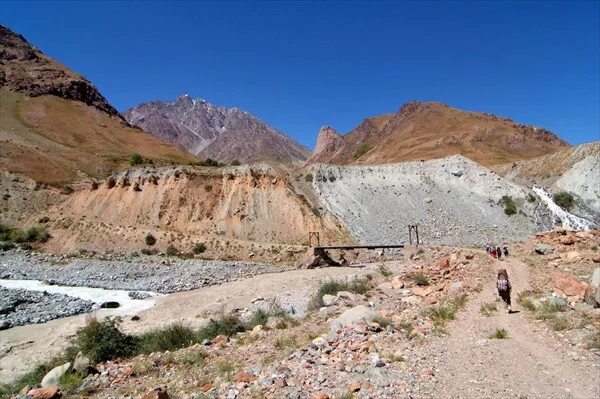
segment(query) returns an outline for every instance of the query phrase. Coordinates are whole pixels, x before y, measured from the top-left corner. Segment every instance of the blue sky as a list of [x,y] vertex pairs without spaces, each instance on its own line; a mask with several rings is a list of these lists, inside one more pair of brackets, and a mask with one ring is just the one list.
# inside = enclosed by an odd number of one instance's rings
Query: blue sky
[[320,125],[328,124],[345,134],[366,117],[397,110],[407,100],[440,101],[462,109],[489,112],[550,129],[572,144],[600,139],[600,9],[598,1],[542,2],[161,2],[13,2],[1,0],[0,21],[20,33],[40,49],[90,79],[119,111],[153,99],[174,99],[185,92],[217,104],[242,108],[312,148]]

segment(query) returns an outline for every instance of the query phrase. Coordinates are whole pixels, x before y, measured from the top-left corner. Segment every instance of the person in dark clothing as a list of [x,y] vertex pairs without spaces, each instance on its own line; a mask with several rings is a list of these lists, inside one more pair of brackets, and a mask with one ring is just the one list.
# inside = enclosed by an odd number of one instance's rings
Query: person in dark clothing
[[496,249],[496,253],[497,259],[501,260],[502,253],[501,248],[498,246]]
[[503,254],[505,258],[508,257],[509,253],[508,248],[509,247],[505,246],[503,248]]
[[511,292],[512,288],[506,269],[500,269],[498,272],[497,283],[497,287],[498,293],[504,302],[507,313],[511,313]]

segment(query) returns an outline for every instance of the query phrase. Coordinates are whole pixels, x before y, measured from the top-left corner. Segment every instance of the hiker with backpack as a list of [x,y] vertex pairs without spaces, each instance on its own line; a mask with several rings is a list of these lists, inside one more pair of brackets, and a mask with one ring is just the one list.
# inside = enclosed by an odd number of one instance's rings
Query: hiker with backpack
[[497,259],[500,260],[502,255],[502,252],[500,247],[498,246],[495,251],[496,253]]
[[507,313],[511,313],[511,292],[512,288],[506,269],[500,269],[498,272],[497,283],[497,287],[498,293],[501,298],[504,302]]
[[508,248],[505,244],[505,246],[503,246],[503,254],[505,258],[508,257],[509,253]]

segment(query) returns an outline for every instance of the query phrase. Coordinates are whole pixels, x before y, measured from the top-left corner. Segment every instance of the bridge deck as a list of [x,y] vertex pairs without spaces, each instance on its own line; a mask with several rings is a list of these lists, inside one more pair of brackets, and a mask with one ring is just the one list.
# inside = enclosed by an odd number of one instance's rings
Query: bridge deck
[[354,249],[379,249],[400,248],[404,248],[404,243],[400,244],[386,245],[385,244],[379,245],[342,245],[320,246],[315,246],[314,249],[317,250],[340,249],[349,249],[347,250]]

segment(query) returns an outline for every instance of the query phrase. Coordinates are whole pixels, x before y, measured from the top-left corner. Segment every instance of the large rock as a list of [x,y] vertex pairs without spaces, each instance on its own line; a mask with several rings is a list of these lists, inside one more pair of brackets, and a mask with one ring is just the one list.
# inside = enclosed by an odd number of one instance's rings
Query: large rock
[[71,361],[62,365],[58,366],[54,368],[49,372],[45,375],[41,382],[41,386],[44,388],[49,387],[53,385],[58,384],[61,377],[67,372],[71,369]]
[[73,370],[86,377],[88,374],[98,372],[92,365],[90,359],[83,355],[82,352],[79,352],[76,357],[73,363]]
[[143,395],[138,399],[169,399],[169,396],[166,390],[164,390],[161,388],[154,388]]
[[597,308],[600,307],[600,268],[596,268],[593,272],[587,289],[585,293],[585,302],[588,304],[593,306]]
[[584,297],[586,290],[588,286],[585,282],[580,281],[578,278],[567,272],[565,272],[556,274],[554,279],[555,285],[555,290],[564,295],[568,297],[573,296],[578,296],[582,298]]
[[549,254],[554,252],[554,248],[550,245],[546,244],[537,244],[534,249],[535,253],[542,255],[544,255]]
[[364,305],[360,305],[345,311],[336,319],[331,322],[331,328],[335,330],[349,325],[353,325],[358,323],[363,320],[368,321],[372,321],[376,315],[371,309]]
[[569,263],[569,264],[574,263],[580,262],[582,258],[579,252],[575,251],[569,251],[565,256],[564,262]]
[[48,387],[29,390],[27,394],[27,398],[34,399],[57,399],[63,397],[59,389],[57,383]]

